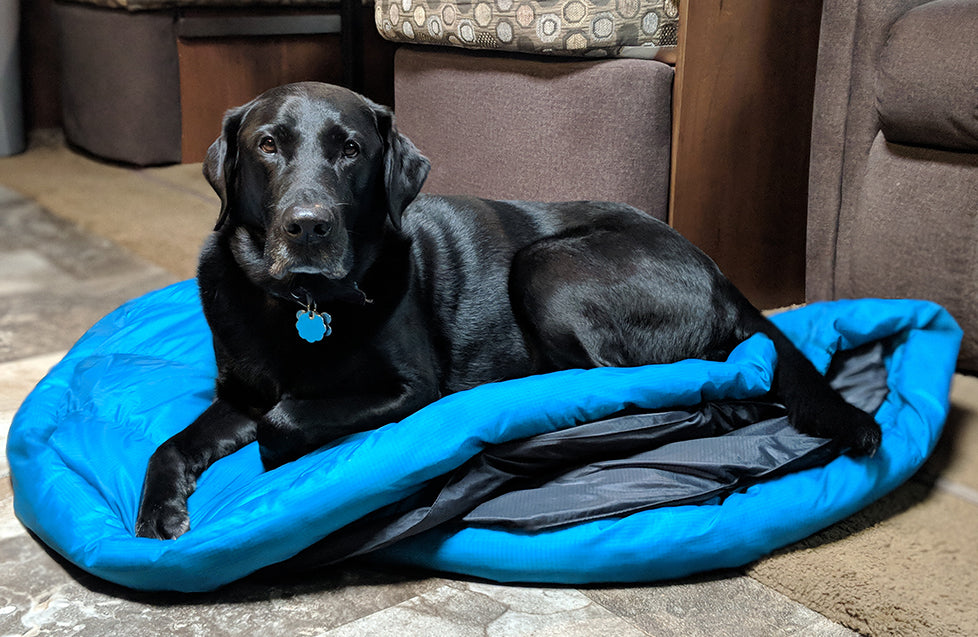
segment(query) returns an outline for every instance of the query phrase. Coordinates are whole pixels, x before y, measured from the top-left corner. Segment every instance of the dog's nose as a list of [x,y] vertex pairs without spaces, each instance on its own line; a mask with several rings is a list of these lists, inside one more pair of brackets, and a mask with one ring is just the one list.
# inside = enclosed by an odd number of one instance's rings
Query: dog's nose
[[295,206],[289,210],[283,222],[282,229],[292,242],[313,244],[325,240],[329,235],[332,229],[332,223],[328,214],[320,207]]

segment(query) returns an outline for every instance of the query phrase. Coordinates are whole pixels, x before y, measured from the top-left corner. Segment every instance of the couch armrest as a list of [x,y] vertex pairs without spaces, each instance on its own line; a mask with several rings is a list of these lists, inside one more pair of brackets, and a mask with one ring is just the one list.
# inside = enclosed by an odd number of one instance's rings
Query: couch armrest
[[892,24],[907,11],[930,0],[824,0],[815,90],[810,173],[807,245],[806,296],[809,301],[835,298],[835,263],[839,218],[857,202],[860,180],[865,172],[867,159],[880,125],[875,103],[876,64]]

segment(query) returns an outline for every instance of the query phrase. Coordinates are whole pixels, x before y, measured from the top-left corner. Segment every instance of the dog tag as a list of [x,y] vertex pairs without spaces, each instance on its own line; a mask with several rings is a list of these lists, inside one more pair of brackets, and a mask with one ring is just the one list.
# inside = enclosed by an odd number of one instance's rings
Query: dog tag
[[313,343],[320,341],[325,337],[331,335],[331,329],[330,325],[331,319],[330,315],[326,313],[320,313],[313,310],[299,310],[296,315],[297,320],[296,327],[299,336],[308,342]]

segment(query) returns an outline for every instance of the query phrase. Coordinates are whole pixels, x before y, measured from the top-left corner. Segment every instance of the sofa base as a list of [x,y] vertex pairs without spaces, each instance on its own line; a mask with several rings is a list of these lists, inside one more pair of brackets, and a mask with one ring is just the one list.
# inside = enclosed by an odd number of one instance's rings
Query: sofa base
[[180,86],[174,15],[170,12],[148,12],[132,13],[67,3],[56,3],[53,8],[59,41],[62,82],[62,116],[66,139],[72,144],[99,157],[141,165],[179,162],[181,158],[180,133]]
[[401,47],[395,57],[395,97],[399,127],[433,163],[424,191],[439,194],[465,194],[497,199],[562,200],[588,199],[621,201],[637,207],[660,219],[667,219],[670,160],[672,67],[654,60],[620,59],[585,61],[538,60],[534,58]]

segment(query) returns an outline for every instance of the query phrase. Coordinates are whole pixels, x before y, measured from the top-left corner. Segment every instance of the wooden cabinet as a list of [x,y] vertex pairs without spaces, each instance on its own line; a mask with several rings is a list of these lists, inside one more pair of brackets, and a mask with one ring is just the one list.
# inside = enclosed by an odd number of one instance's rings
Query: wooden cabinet
[[[257,9],[183,9],[176,23],[180,94],[182,162],[189,163],[202,161],[210,144],[220,132],[221,121],[227,108],[245,103],[265,90],[281,84],[307,80],[349,85],[381,103],[391,104],[393,96],[393,44],[381,39],[374,29],[370,7],[364,8],[359,0],[343,0],[338,14],[335,9],[299,10],[285,7]],[[348,43],[351,29],[360,35],[353,44]]]
[[681,4],[679,46],[674,93],[670,223],[712,257],[754,303],[764,308],[804,301],[805,247],[808,171],[815,70],[822,3],[818,1],[753,0],[684,0]]

